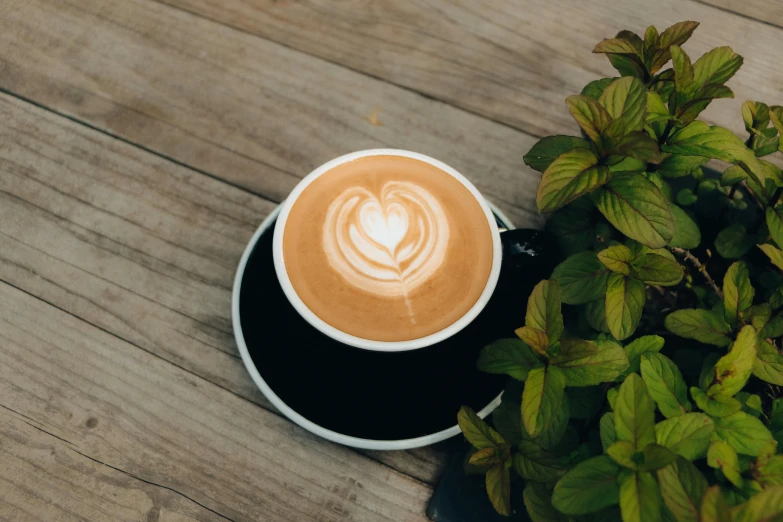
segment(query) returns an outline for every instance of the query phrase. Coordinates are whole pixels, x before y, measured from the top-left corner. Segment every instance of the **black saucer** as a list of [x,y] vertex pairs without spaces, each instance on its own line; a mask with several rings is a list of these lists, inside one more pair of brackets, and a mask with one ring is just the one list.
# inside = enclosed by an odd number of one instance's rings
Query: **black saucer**
[[[477,371],[475,362],[480,349],[497,338],[513,336],[513,330],[523,324],[525,305],[530,288],[526,281],[511,288],[501,280],[495,293],[479,316],[463,330],[451,338],[426,348],[404,352],[389,353],[372,351],[347,346],[331,339],[308,324],[287,301],[276,276],[272,255],[273,222],[260,235],[247,261],[240,285],[238,319],[248,354],[262,379],[285,405],[316,425],[341,434],[364,439],[389,441],[415,438],[430,435],[455,426],[457,412],[462,405],[468,405],[478,411],[495,399],[503,389],[506,378]],[[525,279],[534,280],[541,270],[532,270]],[[498,226],[507,227],[499,218]]]

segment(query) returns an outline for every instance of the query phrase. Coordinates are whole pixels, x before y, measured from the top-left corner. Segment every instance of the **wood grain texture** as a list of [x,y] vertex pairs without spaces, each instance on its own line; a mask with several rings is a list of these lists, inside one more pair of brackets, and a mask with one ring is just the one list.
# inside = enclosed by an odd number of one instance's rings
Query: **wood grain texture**
[[316,166],[343,153],[366,148],[387,147],[412,149],[445,160],[475,182],[481,191],[507,211],[519,226],[541,223],[534,209],[532,190],[539,175],[524,167],[522,156],[535,140],[530,136],[400,88],[170,7],[145,0],[64,0],[55,4],[41,0],[11,0],[0,23],[0,87],[277,201],[285,197],[297,181]]
[[700,3],[708,5],[758,21],[769,25],[773,25],[783,29],[783,3],[778,0],[695,0]]
[[12,520],[189,520],[276,521],[422,521],[430,487],[346,449],[316,438],[282,418],[248,402],[6,284],[0,283],[0,413],[2,439],[0,497],[21,515]]
[[[187,169],[11,97],[0,94],[0,113],[4,123],[0,128],[0,270],[0,278],[56,306],[267,409],[273,409],[252,382],[237,354],[231,327],[230,304],[234,271],[248,239],[275,204]],[[439,451],[427,448],[409,452],[364,452],[427,483],[434,483],[442,459]]]
[[[596,43],[626,28],[642,34],[647,25],[656,25],[660,30],[683,19],[702,22],[695,36],[684,48],[695,58],[713,47],[729,45],[746,58],[742,71],[728,83],[736,92],[736,100],[718,101],[704,113],[704,118],[744,134],[739,107],[745,98],[780,103],[783,69],[779,65],[778,51],[783,48],[783,30],[690,0],[623,1],[609,0],[456,0],[415,0],[408,2],[381,0],[365,3],[312,0],[297,2],[281,2],[273,0],[159,0],[306,52],[426,94],[539,136],[556,133],[577,133],[577,128],[563,104],[567,95],[578,94],[587,82],[601,77],[618,75],[603,56],[589,54]],[[779,0],[756,0],[756,4],[780,5]]]

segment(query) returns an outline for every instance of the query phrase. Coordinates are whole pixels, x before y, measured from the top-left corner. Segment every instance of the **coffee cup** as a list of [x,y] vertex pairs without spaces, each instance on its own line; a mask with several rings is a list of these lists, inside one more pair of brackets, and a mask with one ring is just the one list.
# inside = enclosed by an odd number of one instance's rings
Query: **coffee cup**
[[429,156],[397,149],[372,149],[347,154],[317,167],[297,185],[282,206],[274,231],[273,258],[276,274],[285,295],[297,312],[317,330],[343,344],[368,350],[395,352],[424,348],[450,338],[466,327],[484,308],[497,287],[502,265],[509,265],[514,240],[503,242],[491,209],[474,185],[455,169]]

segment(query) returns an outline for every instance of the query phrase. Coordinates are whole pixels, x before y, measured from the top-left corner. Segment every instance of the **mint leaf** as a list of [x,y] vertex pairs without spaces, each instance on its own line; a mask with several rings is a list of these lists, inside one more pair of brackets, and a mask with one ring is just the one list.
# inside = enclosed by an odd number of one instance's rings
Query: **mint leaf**
[[723,395],[732,396],[741,390],[745,385],[752,372],[757,350],[757,336],[756,331],[752,326],[748,325],[743,327],[728,353],[719,359],[715,366],[715,379],[717,383],[708,390],[714,396],[713,388]]
[[607,268],[613,272],[625,275],[630,275],[630,263],[633,256],[630,249],[623,245],[613,245],[597,253],[598,260]]
[[547,430],[552,423],[556,415],[556,409],[560,408],[563,401],[563,394],[565,386],[565,377],[562,371],[557,366],[551,366],[532,369],[529,373],[525,385],[522,397],[522,418],[524,427],[531,437],[535,437]]
[[759,465],[754,474],[754,476],[758,482],[763,487],[775,485],[783,485],[783,455],[773,455]]
[[650,181],[644,177],[636,174],[616,175],[603,187],[591,194],[598,209],[611,224],[626,236],[652,248],[659,248],[668,244],[674,233],[674,219],[671,213],[669,203],[659,189]]
[[737,165],[733,165],[724,171],[720,181],[720,186],[730,186],[740,182],[748,178],[748,175],[743,168]]
[[528,482],[523,492],[523,501],[528,514],[532,522],[569,522],[571,518],[561,513],[552,506],[551,497],[551,492],[545,485]]
[[[521,419],[521,410],[519,402],[511,402],[508,398],[509,394],[505,393],[500,405],[492,412],[492,421],[495,428],[509,445],[515,445],[523,438],[523,431]],[[517,400],[522,399],[517,396]],[[528,437],[525,432],[524,436]]]
[[518,445],[519,453],[515,454],[513,462],[514,469],[524,480],[546,483],[551,483],[556,481],[565,474],[567,468],[564,460],[556,457],[534,442],[522,440]]
[[683,278],[683,270],[679,263],[664,256],[652,253],[647,253],[641,257],[641,263],[637,265],[635,261],[631,270],[632,277],[640,280],[649,285],[672,286],[678,284]]
[[606,130],[612,120],[606,109],[597,101],[586,96],[577,95],[579,96],[570,96],[566,98],[566,104],[570,112],[575,120],[593,142],[598,143],[601,141],[601,136]]
[[783,207],[777,207],[773,209],[772,207],[766,207],[766,222],[770,235],[775,243],[779,246],[783,243]]
[[764,339],[759,342],[757,356],[753,365],[753,374],[757,377],[765,381],[779,386],[783,385],[783,355],[779,352],[777,348]]
[[779,522],[783,517],[783,486],[774,486],[763,490],[733,510],[733,521],[738,522]]
[[525,321],[527,326],[532,327],[545,332],[549,340],[550,345],[558,341],[563,333],[563,318],[561,312],[561,303],[559,286],[556,281],[544,280],[537,284],[528,299],[527,311]]
[[711,441],[714,433],[714,424],[712,419],[703,413],[686,413],[686,414],[668,419],[656,424],[655,429],[657,443],[690,460],[694,460],[704,456]]
[[607,86],[618,78],[603,78],[601,79],[595,80],[588,83],[582,90],[580,94],[584,96],[587,96],[598,101]]
[[653,58],[653,63],[650,72],[654,73],[667,63],[671,57],[671,53],[670,46],[675,45],[680,46],[688,40],[699,24],[698,22],[686,21],[675,24],[663,31],[659,38],[659,50],[654,53]]
[[573,255],[569,257],[555,268],[551,277],[558,283],[561,293],[561,298],[563,302],[574,305],[587,303],[600,298],[605,294],[609,270],[599,261],[595,252],[590,251]]
[[732,224],[720,231],[716,237],[715,242],[716,249],[720,255],[726,259],[736,259],[745,255],[753,245],[754,241],[753,237],[748,235],[745,227],[740,224]]
[[641,378],[636,374],[629,374],[620,387],[614,411],[615,427],[618,440],[630,441],[638,451],[656,440],[654,419],[655,405],[647,390],[646,386]]
[[707,453],[707,461],[709,466],[715,468],[719,468],[727,479],[738,488],[742,487],[743,482],[740,471],[737,453],[732,446],[720,440],[716,440],[711,443]]
[[687,388],[679,369],[670,359],[659,353],[646,353],[641,356],[641,374],[650,395],[657,404],[662,414],[668,418],[679,416],[690,411],[691,405],[687,398]]
[[524,326],[515,330],[515,334],[529,347],[541,355],[548,356],[547,351],[550,345],[550,341],[545,332],[539,329],[528,326]]
[[506,443],[502,436],[485,422],[469,407],[463,405],[458,414],[458,424],[463,434],[470,443],[477,449],[482,449],[492,447],[498,447]]
[[507,446],[502,449],[494,447],[490,447],[475,451],[469,458],[469,465],[487,469],[496,464],[501,463],[504,459],[504,454],[506,458],[509,452]]
[[617,440],[613,412],[606,412],[601,418],[599,422],[599,433],[603,449],[605,451]]
[[742,406],[740,402],[731,396],[723,395],[719,393],[712,396],[708,395],[700,389],[695,387],[690,388],[692,398],[699,408],[706,413],[714,417],[722,417],[730,415],[740,410]]
[[700,57],[693,65],[693,83],[690,87],[690,91],[693,92],[709,84],[723,84],[734,75],[743,63],[743,58],[735,53],[730,47],[719,47],[709,51]]
[[613,272],[609,277],[607,284],[606,304],[605,313],[609,330],[616,339],[621,340],[628,338],[633,334],[640,320],[645,300],[645,287],[643,282]]
[[487,473],[485,478],[485,482],[487,493],[492,504],[496,511],[501,515],[508,516],[511,514],[510,500],[510,478],[509,469],[504,462],[492,467]]
[[653,132],[656,139],[660,138],[668,122],[672,117],[669,113],[668,109],[661,98],[660,95],[653,91],[647,91],[647,112],[646,121],[650,128]]
[[783,251],[771,245],[767,244],[760,244],[762,245],[757,245],[777,268],[783,270]]
[[637,469],[637,464],[634,460],[636,450],[633,444],[629,441],[621,440],[622,441],[617,441],[610,445],[606,450],[606,454],[608,455],[619,465],[629,469]]
[[675,87],[678,93],[682,93],[686,91],[687,87],[694,81],[694,73],[693,66],[689,57],[679,46],[673,45],[670,50],[672,57],[672,62],[675,75]]
[[741,109],[743,120],[746,130],[750,133],[754,134],[758,131],[766,129],[768,126],[770,121],[769,108],[766,104],[760,102],[756,102],[748,100],[743,103]]
[[732,522],[732,514],[726,501],[722,494],[720,486],[714,485],[706,490],[702,500],[700,512],[700,522]]
[[561,352],[550,360],[551,364],[560,368],[564,375],[568,386],[591,386],[612,381],[623,373],[629,364],[626,353],[620,345],[610,341],[591,341],[575,339],[562,339],[561,344]]
[[628,373],[634,372],[638,372],[640,368],[640,359],[642,354],[647,353],[654,353],[660,351],[664,344],[664,339],[656,335],[648,335],[636,339],[624,347],[627,354],[629,362]]
[[670,247],[677,247],[686,249],[690,249],[698,247],[701,241],[701,234],[698,226],[688,213],[677,205],[671,204],[670,207],[675,224],[675,232],[669,244]]
[[529,346],[519,339],[500,339],[483,348],[479,355],[477,366],[479,370],[489,373],[498,374],[506,374],[520,381],[524,381],[529,371],[540,363],[538,356]]
[[540,172],[544,172],[558,157],[565,153],[578,148],[585,149],[590,149],[590,144],[586,140],[577,137],[561,135],[555,135],[542,138],[533,146],[523,158],[526,165]]
[[664,467],[673,462],[677,457],[677,455],[666,447],[654,443],[646,446],[642,452],[640,461],[637,468],[642,471],[655,471]]
[[654,475],[649,472],[641,471],[621,470],[618,475],[619,491],[619,500],[623,522],[658,522],[662,521],[660,508],[661,502],[660,490]]
[[584,199],[577,199],[568,206],[560,209],[549,216],[544,228],[555,237],[562,252],[567,255],[572,255],[592,248],[596,234],[592,221],[593,204],[586,198],[587,208],[578,204]]
[[601,332],[609,332],[609,328],[607,322],[605,314],[605,297],[587,304],[584,309],[585,317],[588,323],[592,328]]
[[722,317],[703,309],[682,309],[669,314],[664,321],[666,329],[678,336],[696,340],[703,343],[719,346],[728,346],[732,341],[727,335],[731,330]]
[[766,442],[772,439],[772,435],[760,420],[744,412],[740,411],[725,417],[717,417],[713,419],[715,426],[715,432],[717,437],[732,446],[738,453],[746,455],[755,456],[762,450]]
[[744,317],[745,323],[750,322],[751,324],[757,331],[763,329],[770,320],[772,313],[771,307],[769,303],[763,303],[761,304],[752,306],[746,313]]
[[686,176],[707,163],[708,158],[700,156],[691,156],[679,154],[671,154],[662,161],[658,166],[656,172],[666,178],[676,178]]
[[598,159],[591,150],[583,148],[576,148],[562,154],[552,162],[543,174],[538,186],[536,199],[538,210],[545,213],[553,212],[583,195],[593,191],[609,181],[610,173],[608,167],[596,165]]
[[622,38],[614,38],[603,40],[595,46],[592,52],[597,53],[625,54],[638,55],[639,51],[639,48],[629,41]]
[[[562,401],[560,407],[555,410],[553,419],[547,428],[541,433],[533,438],[524,428],[522,424],[522,439],[533,442],[545,449],[553,451],[557,448],[567,430],[570,416],[570,407],[567,398]],[[521,409],[517,403],[518,418],[521,418]]]
[[552,505],[561,512],[568,515],[580,515],[592,513],[619,502],[619,491],[616,478],[620,468],[608,457],[601,455],[587,460],[580,463],[566,473],[556,484],[552,496]]
[[647,91],[643,83],[637,78],[626,76],[614,81],[605,88],[599,100],[600,104],[604,106],[613,120],[610,126],[614,136],[621,136],[633,131],[641,131],[644,125],[646,112]]
[[750,308],[754,297],[755,291],[750,282],[748,270],[746,265],[742,261],[731,264],[724,278],[723,284],[724,300],[724,317],[726,321],[732,328],[736,327],[738,322],[740,313],[744,312]]
[[700,471],[690,462],[682,457],[678,457],[674,462],[656,472],[664,503],[674,516],[677,522],[699,522],[699,509],[702,498],[708,486],[707,481]]

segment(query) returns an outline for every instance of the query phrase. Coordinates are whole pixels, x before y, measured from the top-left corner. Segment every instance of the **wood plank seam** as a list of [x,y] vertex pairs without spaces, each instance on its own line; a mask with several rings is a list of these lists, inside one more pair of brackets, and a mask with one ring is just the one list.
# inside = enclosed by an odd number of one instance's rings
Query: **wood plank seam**
[[740,12],[732,9],[712,4],[708,2],[701,0],[691,0],[692,2],[710,7],[717,10],[728,13],[772,27],[779,29],[783,29],[783,26],[779,25],[775,23]]

